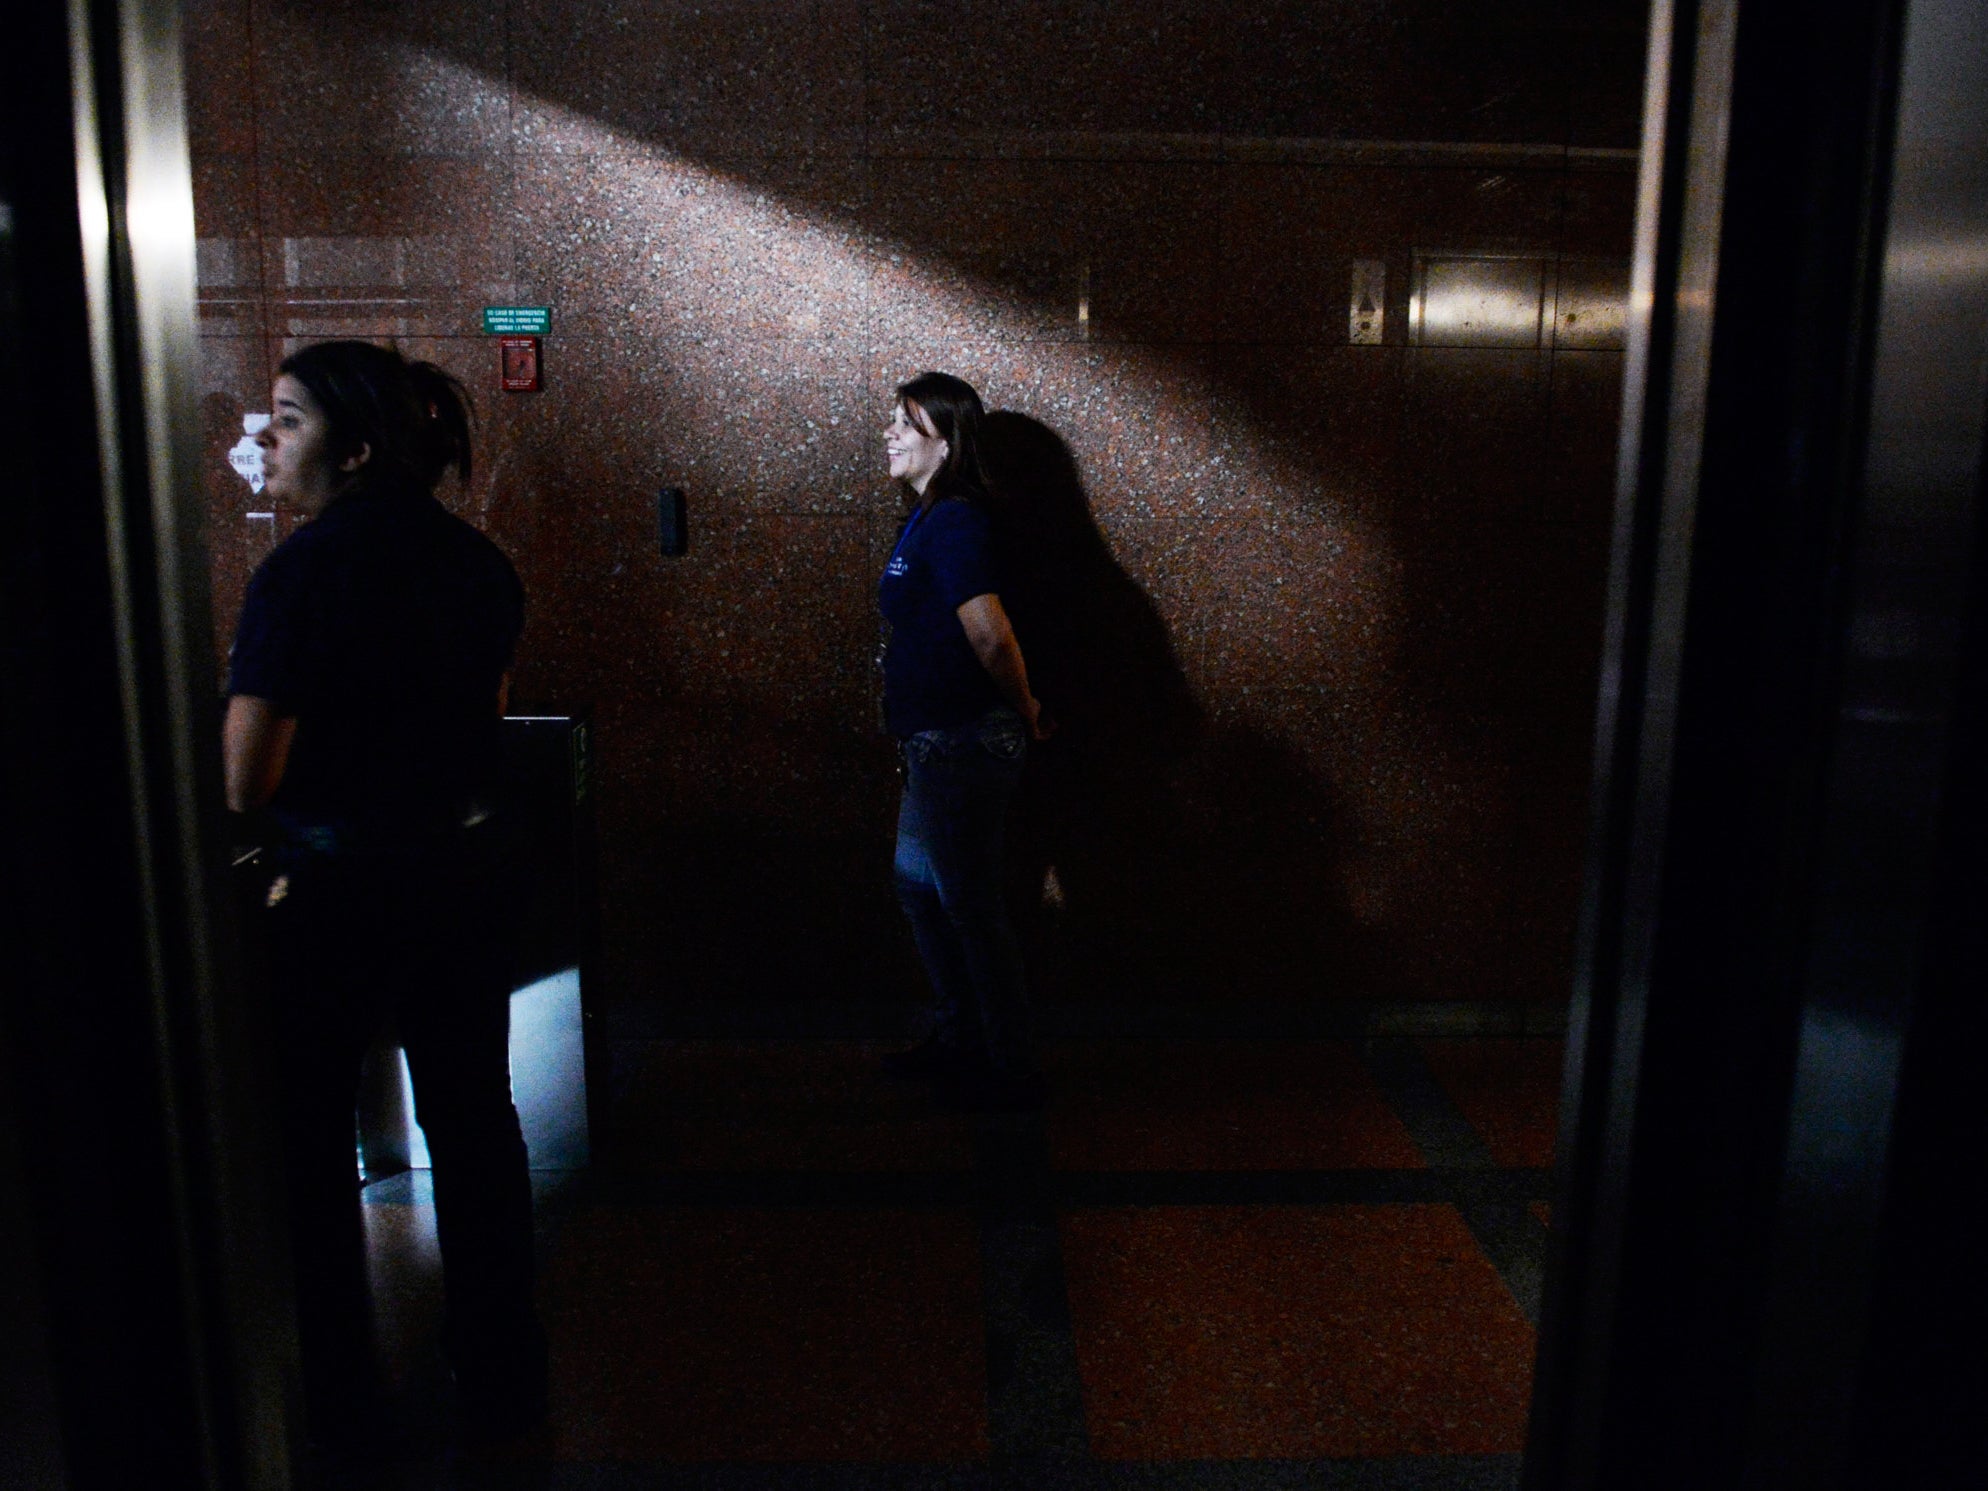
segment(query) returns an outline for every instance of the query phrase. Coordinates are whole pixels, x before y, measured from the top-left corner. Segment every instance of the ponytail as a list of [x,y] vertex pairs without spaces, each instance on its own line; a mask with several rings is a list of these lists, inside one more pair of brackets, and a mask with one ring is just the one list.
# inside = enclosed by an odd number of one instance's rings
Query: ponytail
[[471,476],[473,408],[468,392],[456,378],[432,362],[410,362],[399,351],[360,341],[343,340],[312,344],[286,357],[277,370],[302,382],[327,418],[334,454],[341,459],[364,447],[370,454],[356,477],[359,482],[395,481],[431,492],[452,465],[466,483]]
[[425,435],[431,472],[426,484],[432,488],[450,466],[455,468],[461,481],[467,485],[472,475],[472,434],[474,407],[469,394],[458,379],[434,363],[423,361],[409,363],[407,370],[417,400],[427,412]]

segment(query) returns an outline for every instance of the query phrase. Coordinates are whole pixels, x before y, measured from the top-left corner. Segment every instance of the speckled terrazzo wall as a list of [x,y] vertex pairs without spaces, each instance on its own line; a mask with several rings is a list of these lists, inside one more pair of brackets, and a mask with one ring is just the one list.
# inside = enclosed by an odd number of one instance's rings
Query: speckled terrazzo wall
[[[532,596],[516,696],[597,711],[608,987],[614,1001],[900,997],[914,975],[885,879],[895,779],[874,722],[872,585],[899,511],[879,454],[891,386],[926,366],[959,371],[1010,412],[1008,467],[1057,509],[1076,600],[1060,677],[1070,737],[1030,805],[1026,899],[1051,865],[1055,892],[1030,933],[1050,999],[1560,999],[1575,905],[1621,356],[1617,299],[1630,236],[1644,7],[1629,0],[1367,0],[1229,8],[1216,0],[647,4],[498,0],[421,7],[347,0],[188,0],[216,612],[231,619],[254,561],[286,529],[226,460],[286,349],[328,335],[383,337],[455,369],[481,400],[482,469],[458,503],[512,553]],[[502,394],[479,312],[487,304],[551,305],[542,393]],[[1348,344],[1354,261],[1384,265],[1379,345]],[[680,560],[657,555],[653,493],[666,482],[688,489],[693,544]],[[1511,285],[1531,274],[1537,321],[1514,335]]]

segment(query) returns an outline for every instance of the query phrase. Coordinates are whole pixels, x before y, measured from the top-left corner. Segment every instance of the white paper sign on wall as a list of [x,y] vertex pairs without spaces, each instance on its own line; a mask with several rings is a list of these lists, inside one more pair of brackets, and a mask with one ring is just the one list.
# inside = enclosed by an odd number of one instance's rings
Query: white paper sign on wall
[[248,413],[243,416],[243,438],[229,450],[230,465],[249,485],[253,493],[260,494],[264,485],[262,450],[254,437],[268,426],[272,415],[265,413]]

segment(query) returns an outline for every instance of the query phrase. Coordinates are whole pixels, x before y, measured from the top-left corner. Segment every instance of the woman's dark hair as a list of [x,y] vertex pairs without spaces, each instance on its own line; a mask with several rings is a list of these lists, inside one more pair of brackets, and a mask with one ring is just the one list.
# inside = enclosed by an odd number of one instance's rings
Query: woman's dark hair
[[353,339],[315,343],[288,356],[277,372],[296,378],[309,392],[328,422],[333,459],[342,460],[364,446],[371,452],[356,476],[362,482],[396,479],[431,491],[451,465],[466,483],[472,472],[471,431],[473,405],[461,382],[433,363],[409,360],[396,350]]
[[947,442],[948,450],[945,462],[926,489],[935,499],[954,496],[984,502],[990,489],[982,463],[980,435],[985,412],[979,395],[971,385],[952,375],[927,370],[897,387],[897,401],[922,413],[937,436]]

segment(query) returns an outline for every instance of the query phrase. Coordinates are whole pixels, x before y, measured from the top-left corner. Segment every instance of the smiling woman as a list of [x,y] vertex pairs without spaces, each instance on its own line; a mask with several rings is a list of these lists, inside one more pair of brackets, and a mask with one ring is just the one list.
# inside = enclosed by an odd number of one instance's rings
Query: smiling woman
[[945,1096],[968,1108],[1022,1108],[1040,1102],[1041,1088],[1030,1049],[1021,955],[1004,901],[1003,837],[1030,743],[1046,740],[1053,729],[1029,683],[1026,664],[1000,594],[1005,584],[978,445],[984,412],[976,390],[956,377],[928,371],[901,386],[885,438],[890,473],[912,499],[878,592],[888,638],[884,656],[884,707],[888,728],[898,740],[903,778],[894,865],[897,896],[910,923],[934,996],[931,1026],[921,1044],[886,1059],[891,1076],[938,1078]]

